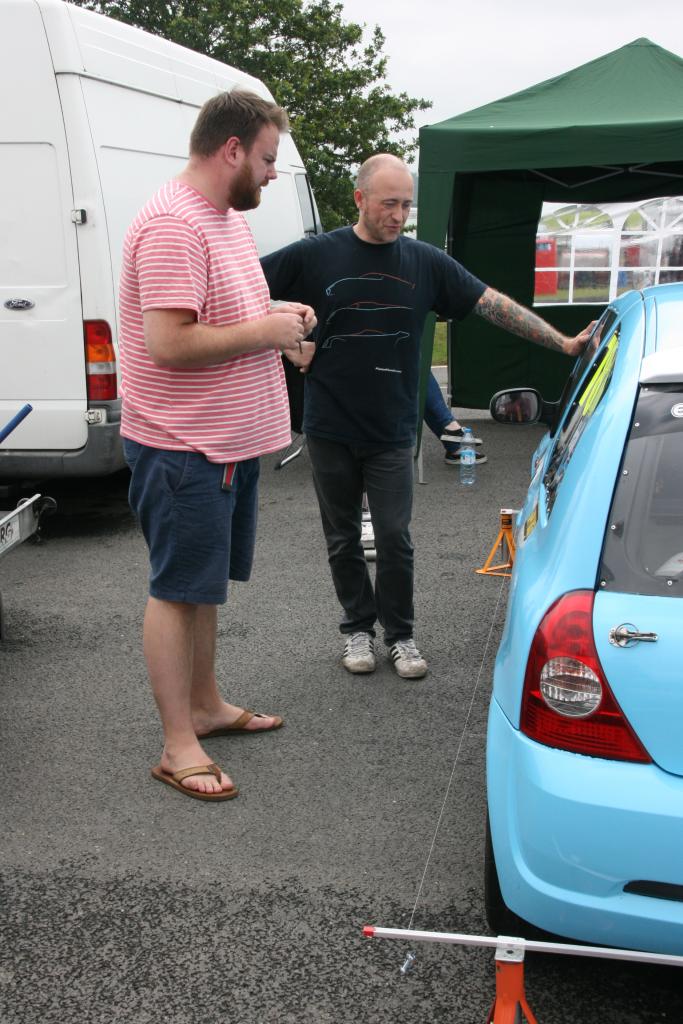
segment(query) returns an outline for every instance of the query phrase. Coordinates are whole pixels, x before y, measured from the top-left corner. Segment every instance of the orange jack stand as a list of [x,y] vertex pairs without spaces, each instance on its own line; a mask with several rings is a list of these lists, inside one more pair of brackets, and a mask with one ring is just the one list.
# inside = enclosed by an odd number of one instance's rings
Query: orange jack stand
[[521,1024],[524,1020],[530,1024],[538,1024],[526,1000],[524,985],[524,950],[513,942],[508,945],[499,945],[496,951],[496,995],[485,1024]]
[[[486,561],[482,568],[474,570],[476,573],[504,577],[510,577],[515,554],[515,545],[512,526],[513,520],[516,510],[510,509],[500,509],[500,530]],[[492,564],[498,551],[500,551],[500,557],[505,560],[497,565]]]

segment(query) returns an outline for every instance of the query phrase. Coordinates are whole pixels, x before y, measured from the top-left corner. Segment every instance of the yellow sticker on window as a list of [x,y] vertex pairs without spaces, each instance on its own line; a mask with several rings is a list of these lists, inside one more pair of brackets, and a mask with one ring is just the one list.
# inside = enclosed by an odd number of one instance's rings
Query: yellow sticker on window
[[587,418],[593,414],[608,385],[614,366],[617,350],[617,335],[615,332],[606,345],[599,364],[578,401],[579,406],[581,407],[583,416]]

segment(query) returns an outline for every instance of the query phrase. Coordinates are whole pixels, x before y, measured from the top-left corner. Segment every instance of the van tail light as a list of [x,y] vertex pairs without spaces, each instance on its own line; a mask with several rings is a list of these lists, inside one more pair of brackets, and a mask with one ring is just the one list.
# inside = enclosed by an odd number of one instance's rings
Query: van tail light
[[88,401],[95,401],[117,399],[116,357],[112,340],[111,330],[107,322],[98,320],[84,321],[87,397]]
[[652,761],[620,708],[606,680],[595,646],[592,627],[594,592],[576,591],[564,595],[549,608],[536,631],[527,664],[522,702],[520,727],[523,733],[541,744],[591,756],[645,763]]

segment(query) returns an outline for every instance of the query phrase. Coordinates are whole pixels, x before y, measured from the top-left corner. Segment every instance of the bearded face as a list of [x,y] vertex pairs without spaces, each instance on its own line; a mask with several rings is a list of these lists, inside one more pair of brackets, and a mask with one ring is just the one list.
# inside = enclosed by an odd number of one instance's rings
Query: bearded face
[[256,182],[254,174],[249,162],[245,161],[231,184],[230,197],[230,206],[236,210],[243,211],[254,209],[260,204],[262,184]]
[[239,169],[233,178],[230,187],[230,205],[239,212],[256,208],[261,200],[261,189],[278,176],[275,167],[280,135],[276,126],[269,124],[262,127],[250,147],[243,151],[243,159]]

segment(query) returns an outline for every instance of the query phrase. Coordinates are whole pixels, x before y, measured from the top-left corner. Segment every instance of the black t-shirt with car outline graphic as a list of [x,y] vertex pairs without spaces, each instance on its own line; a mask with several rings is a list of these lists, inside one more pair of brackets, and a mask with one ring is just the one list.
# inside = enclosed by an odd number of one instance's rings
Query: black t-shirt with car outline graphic
[[446,318],[461,319],[470,312],[487,287],[452,258],[432,245],[404,236],[388,244],[364,243],[350,226],[297,242],[261,259],[273,300],[299,301],[311,305],[317,314],[316,353],[306,380],[303,427],[305,433],[334,441],[407,448],[416,442],[420,341],[426,316],[431,310]]

